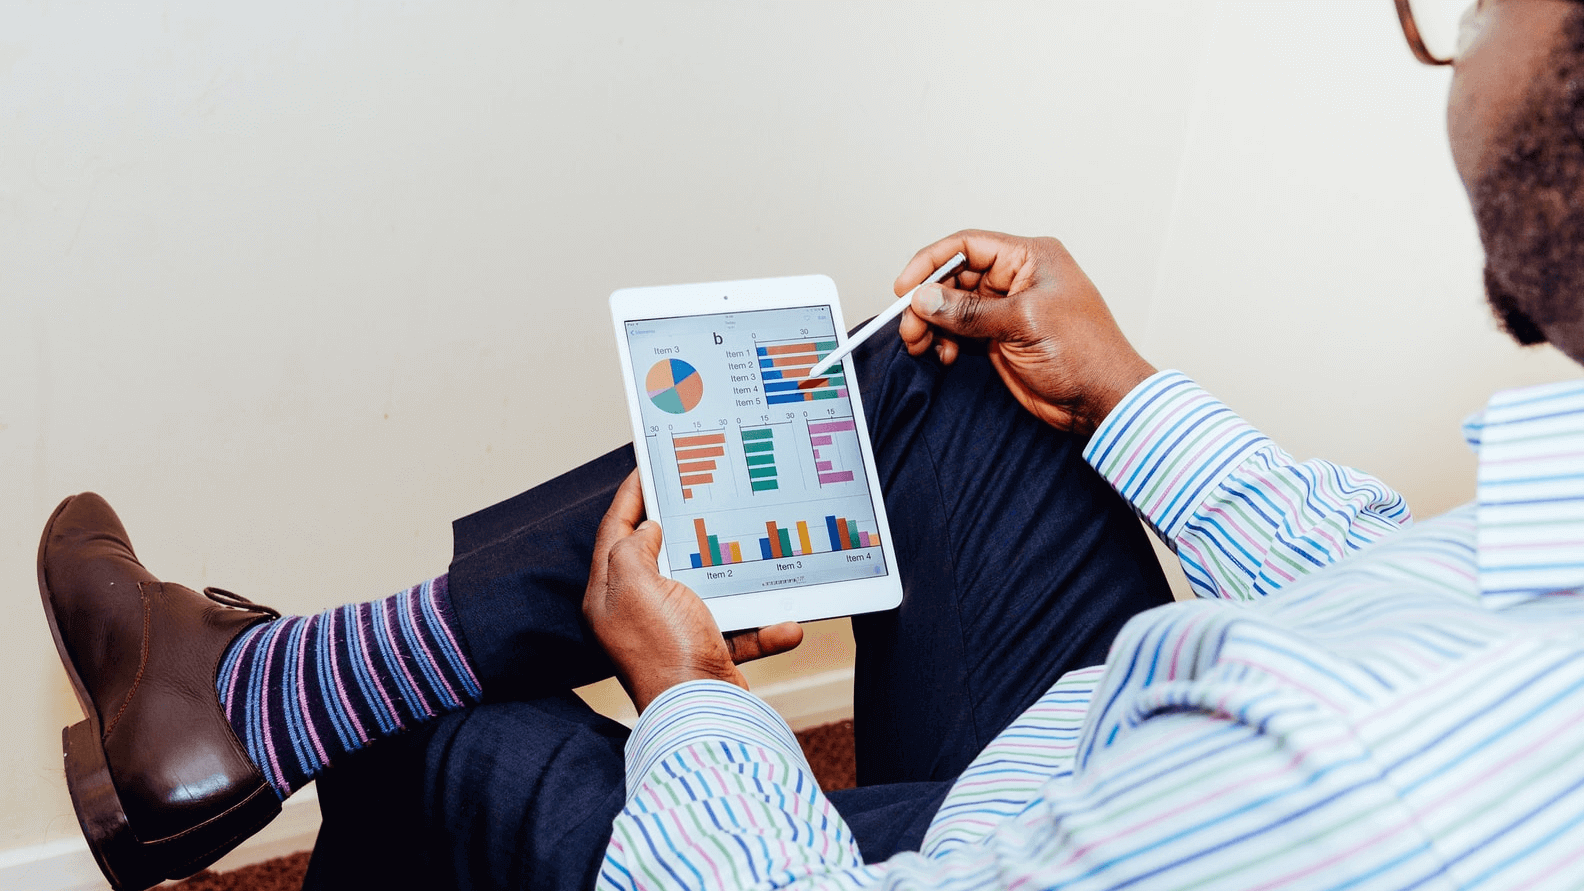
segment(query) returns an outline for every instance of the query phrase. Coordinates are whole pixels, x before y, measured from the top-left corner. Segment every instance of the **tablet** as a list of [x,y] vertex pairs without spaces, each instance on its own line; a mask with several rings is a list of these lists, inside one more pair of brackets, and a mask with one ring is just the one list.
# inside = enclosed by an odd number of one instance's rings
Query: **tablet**
[[836,347],[844,325],[833,280],[819,275],[729,282],[622,289],[610,298],[647,514],[663,526],[660,572],[687,585],[705,600],[722,631],[889,609],[900,603],[902,592],[861,401],[849,358],[823,378],[810,378],[807,371]]

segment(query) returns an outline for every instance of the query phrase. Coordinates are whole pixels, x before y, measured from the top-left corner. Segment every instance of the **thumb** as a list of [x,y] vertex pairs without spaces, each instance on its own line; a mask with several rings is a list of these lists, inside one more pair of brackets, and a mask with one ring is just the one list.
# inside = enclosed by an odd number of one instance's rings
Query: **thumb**
[[646,568],[651,572],[656,572],[657,560],[662,542],[660,525],[652,520],[645,520],[630,534],[617,543],[612,549],[610,558],[613,568],[618,567],[625,574]]
[[663,540],[660,524],[653,520],[646,520],[638,525],[630,537],[635,543],[640,554],[652,562],[657,559]]
[[925,284],[914,290],[911,300],[911,309],[919,318],[952,334],[967,338],[1003,341],[1010,339],[1017,329],[1017,321],[1013,304],[1008,298],[989,296],[970,291],[963,291],[936,284]]

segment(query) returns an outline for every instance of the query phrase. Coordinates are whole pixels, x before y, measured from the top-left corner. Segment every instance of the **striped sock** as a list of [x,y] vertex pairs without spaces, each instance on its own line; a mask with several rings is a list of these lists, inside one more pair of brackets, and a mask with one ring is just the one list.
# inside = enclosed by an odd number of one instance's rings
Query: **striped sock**
[[283,800],[336,758],[439,715],[481,701],[480,686],[461,649],[445,599],[447,577],[443,575],[385,599],[340,607],[309,617],[286,617],[251,627],[231,643],[215,680],[221,704],[238,738]]

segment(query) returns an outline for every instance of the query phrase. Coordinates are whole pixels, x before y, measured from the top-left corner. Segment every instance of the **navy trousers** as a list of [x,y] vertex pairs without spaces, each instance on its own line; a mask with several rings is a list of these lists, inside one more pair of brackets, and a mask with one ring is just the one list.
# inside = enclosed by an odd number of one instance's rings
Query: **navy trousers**
[[[905,354],[895,333],[874,337],[855,355],[905,596],[898,609],[853,617],[857,648],[854,699],[858,788],[831,794],[869,862],[916,847],[951,783],[982,748],[1068,670],[1103,662],[1113,637],[1128,617],[1171,599],[1152,549],[1131,510],[1081,458],[1083,440],[1050,429],[1015,403],[983,355],[965,354],[950,368]],[[581,606],[596,529],[620,482],[634,466],[631,447],[621,448],[516,497],[456,522],[449,592],[466,647],[488,700],[346,758],[318,781],[324,820],[305,887],[590,888],[624,796],[624,727],[593,713],[569,689],[610,676],[611,667],[582,621]]]

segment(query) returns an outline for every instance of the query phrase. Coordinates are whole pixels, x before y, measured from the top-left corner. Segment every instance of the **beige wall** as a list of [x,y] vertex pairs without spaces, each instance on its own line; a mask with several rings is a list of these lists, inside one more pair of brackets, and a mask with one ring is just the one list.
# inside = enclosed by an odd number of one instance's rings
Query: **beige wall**
[[[1430,514],[1469,497],[1471,467],[1455,425],[1493,386],[1569,376],[1574,368],[1546,351],[1521,353],[1492,331],[1477,284],[1478,247],[1441,135],[1446,72],[1417,68],[1402,47],[1388,0],[1105,2],[632,2],[112,3],[2,4],[0,15],[0,588],[12,601],[0,629],[0,683],[10,714],[0,746],[0,849],[75,835],[59,767],[58,729],[78,716],[37,607],[32,565],[40,524],[64,494],[94,488],[120,508],[149,567],[176,582],[222,585],[294,612],[381,595],[445,569],[451,520],[628,439],[604,297],[617,286],[817,272],[832,275],[854,320],[881,307],[893,277],[917,246],[963,225],[1062,235],[1110,298],[1122,323],[1149,356],[1191,372],[1302,456],[1325,455],[1377,472]],[[845,656],[839,628],[810,650],[771,672],[821,668]]]

